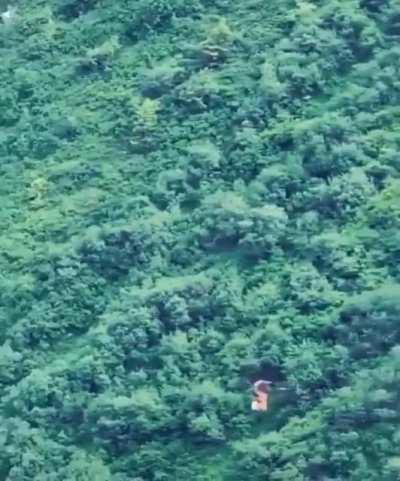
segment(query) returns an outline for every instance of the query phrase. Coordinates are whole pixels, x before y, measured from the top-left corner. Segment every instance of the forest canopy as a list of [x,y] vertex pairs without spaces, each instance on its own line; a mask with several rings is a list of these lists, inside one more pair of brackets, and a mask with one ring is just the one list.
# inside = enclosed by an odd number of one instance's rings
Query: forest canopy
[[[398,481],[400,477],[400,3],[394,0],[18,0],[11,5],[1,0],[0,45],[0,385],[0,481],[343,481]],[[251,412],[251,384],[260,377],[273,381],[268,412]]]

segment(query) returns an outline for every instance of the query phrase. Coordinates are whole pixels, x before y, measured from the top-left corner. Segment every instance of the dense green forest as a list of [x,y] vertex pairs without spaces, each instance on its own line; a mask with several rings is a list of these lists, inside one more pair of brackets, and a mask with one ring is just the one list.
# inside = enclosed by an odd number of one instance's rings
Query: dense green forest
[[[0,481],[399,481],[400,475],[400,4],[399,0],[22,0],[10,6],[1,0],[0,50]],[[261,413],[250,411],[252,381],[264,377],[287,390],[272,389],[269,411]]]

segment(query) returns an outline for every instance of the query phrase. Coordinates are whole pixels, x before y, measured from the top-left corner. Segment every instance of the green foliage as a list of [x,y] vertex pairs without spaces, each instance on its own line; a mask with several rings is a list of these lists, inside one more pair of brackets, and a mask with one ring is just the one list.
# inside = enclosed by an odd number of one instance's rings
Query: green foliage
[[[398,343],[400,339],[399,329],[397,327],[397,320],[399,308],[399,286],[395,284],[385,286],[379,289],[365,293],[344,305],[340,315],[343,322],[336,328],[341,339],[352,348],[355,357],[370,357],[379,355]],[[379,332],[375,331],[375,325],[379,325]]]
[[111,450],[117,449],[118,451],[128,449],[131,441],[139,441],[148,437],[151,433],[163,430],[171,421],[170,417],[163,404],[159,399],[157,391],[153,389],[142,388],[133,392],[131,397],[119,396],[113,396],[107,393],[98,397],[98,398],[88,409],[88,419],[91,435],[93,435],[95,441],[110,447]]
[[139,72],[140,86],[143,94],[152,97],[159,97],[170,92],[170,90],[182,81],[185,77],[185,71],[179,60],[173,57],[174,58],[168,58],[144,68]]
[[75,481],[84,481],[90,479],[94,479],[97,481],[108,481],[111,476],[110,470],[104,464],[101,459],[92,458],[80,450],[73,454],[73,455],[69,464],[66,469],[65,476],[66,474],[68,480]]
[[287,216],[283,209],[273,205],[250,208],[242,197],[232,192],[225,193],[221,192],[208,197],[201,213],[199,234],[202,241],[211,247],[216,246],[239,246],[248,254],[258,256],[266,255],[277,244],[284,233],[287,222]]
[[120,48],[119,40],[117,36],[114,36],[108,40],[98,47],[94,48],[88,50],[85,57],[81,59],[79,65],[81,69],[94,70],[99,68],[102,69],[109,67],[109,64],[115,56]]
[[[396,0],[242,0],[101,0],[21,0],[15,10],[1,2],[0,133],[0,481],[168,481],[317,480],[394,481],[399,479],[399,428],[400,204],[399,107],[400,103],[399,8]],[[251,384],[260,377],[273,381],[267,413],[251,411]]]
[[142,36],[166,28],[170,23],[172,19],[174,11],[171,0],[141,0],[136,3],[130,25],[127,30],[128,36],[134,40],[138,40]]

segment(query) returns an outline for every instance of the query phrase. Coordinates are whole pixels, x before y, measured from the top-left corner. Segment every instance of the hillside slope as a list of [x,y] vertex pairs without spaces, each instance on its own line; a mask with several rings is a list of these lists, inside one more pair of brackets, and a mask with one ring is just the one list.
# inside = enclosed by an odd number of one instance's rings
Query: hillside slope
[[[397,481],[400,475],[400,126],[400,6],[396,0],[191,0],[20,0],[0,26],[0,178],[0,481],[245,481],[340,481]],[[250,382],[265,376],[287,390],[273,390],[269,412],[257,415],[250,410]]]

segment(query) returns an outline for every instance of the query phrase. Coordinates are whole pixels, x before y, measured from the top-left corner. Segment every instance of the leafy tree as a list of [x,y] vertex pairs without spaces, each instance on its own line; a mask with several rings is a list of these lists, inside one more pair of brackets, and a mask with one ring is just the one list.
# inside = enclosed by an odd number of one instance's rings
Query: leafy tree
[[89,479],[95,479],[99,481],[108,481],[111,476],[110,470],[107,467],[101,460],[89,456],[82,451],[76,451],[72,456],[70,462],[65,470],[66,479],[73,481],[83,481]]
[[[396,0],[243,0],[123,0],[53,0],[36,2],[25,0],[14,7],[0,1],[1,92],[0,97],[0,480],[9,481],[106,481],[315,480],[396,481],[399,477],[399,278],[399,104],[400,100],[399,9]],[[266,413],[251,410],[252,384],[259,379],[273,380]]]

